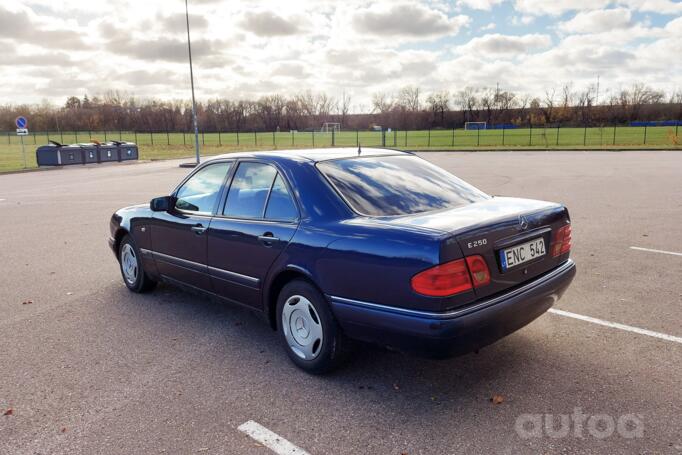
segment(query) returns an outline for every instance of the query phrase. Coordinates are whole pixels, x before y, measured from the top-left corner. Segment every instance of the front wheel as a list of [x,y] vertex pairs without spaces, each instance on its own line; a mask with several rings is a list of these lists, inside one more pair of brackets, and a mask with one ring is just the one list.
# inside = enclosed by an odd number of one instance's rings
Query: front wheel
[[143,268],[139,252],[130,236],[126,235],[122,240],[119,247],[119,258],[120,268],[123,280],[128,289],[134,292],[139,293],[147,292],[151,290],[156,286],[157,282],[151,279],[145,272]]
[[313,286],[307,282],[300,280],[296,280],[289,283],[283,288],[278,297],[277,311],[280,336],[287,354],[296,365],[307,372],[314,374],[320,374],[331,371],[341,365],[347,356],[349,348],[349,341],[342,332],[322,294]]

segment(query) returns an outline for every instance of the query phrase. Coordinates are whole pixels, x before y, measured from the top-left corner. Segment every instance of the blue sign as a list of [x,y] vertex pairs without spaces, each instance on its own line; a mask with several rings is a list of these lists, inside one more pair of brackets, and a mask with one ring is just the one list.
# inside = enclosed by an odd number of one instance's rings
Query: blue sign
[[17,128],[21,129],[26,128],[27,124],[28,123],[26,118],[22,116],[20,116],[16,118],[15,123]]

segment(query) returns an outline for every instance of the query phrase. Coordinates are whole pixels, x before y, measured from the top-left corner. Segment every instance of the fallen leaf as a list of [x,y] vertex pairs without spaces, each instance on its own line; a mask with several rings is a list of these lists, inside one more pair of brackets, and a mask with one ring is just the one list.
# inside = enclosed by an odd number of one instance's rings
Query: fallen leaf
[[199,452],[204,452],[209,450],[209,448],[205,447],[204,448],[200,448],[196,451]]
[[62,432],[60,433],[64,433],[68,430],[67,429],[66,427],[62,427],[60,431]]
[[504,402],[504,397],[500,395],[493,395],[490,399],[491,402],[496,405]]
[[10,408],[6,410],[3,414],[5,416],[9,416],[13,415],[14,412],[12,408]]

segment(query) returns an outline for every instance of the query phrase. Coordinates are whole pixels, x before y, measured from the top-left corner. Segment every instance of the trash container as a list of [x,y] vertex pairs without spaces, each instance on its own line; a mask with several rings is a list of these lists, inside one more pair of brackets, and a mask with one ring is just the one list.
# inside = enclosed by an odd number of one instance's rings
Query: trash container
[[51,141],[50,140],[50,144],[45,145],[41,146],[36,149],[36,159],[38,166],[52,166],[61,165],[60,161],[59,150],[63,145],[57,142]]
[[49,144],[40,146],[36,150],[36,159],[39,166],[58,166],[74,164],[84,164],[106,162],[117,162],[126,160],[136,160],[140,157],[137,145],[131,142],[127,142],[113,141],[101,144],[97,142],[65,145],[52,140]]
[[83,164],[94,163],[99,162],[98,149],[98,145],[94,143],[89,143],[85,144],[80,144],[82,150],[83,156]]
[[99,145],[99,156],[100,162],[105,162],[120,161],[119,156],[119,148],[117,144],[113,142],[107,142]]
[[83,150],[79,144],[73,144],[71,145],[66,145],[58,148],[59,165],[83,164]]
[[138,148],[136,144],[131,142],[118,142],[120,161],[131,160],[138,160],[139,156]]

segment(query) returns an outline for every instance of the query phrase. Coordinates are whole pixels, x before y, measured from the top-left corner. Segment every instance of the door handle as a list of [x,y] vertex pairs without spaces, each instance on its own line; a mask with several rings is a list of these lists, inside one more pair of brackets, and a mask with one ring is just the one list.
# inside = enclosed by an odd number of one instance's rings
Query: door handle
[[267,232],[262,235],[258,236],[258,240],[262,242],[265,246],[272,246],[273,242],[278,242],[280,239],[276,237],[270,232]]
[[200,224],[198,224],[196,225],[191,227],[191,230],[197,235],[202,235],[207,229],[207,228]]

